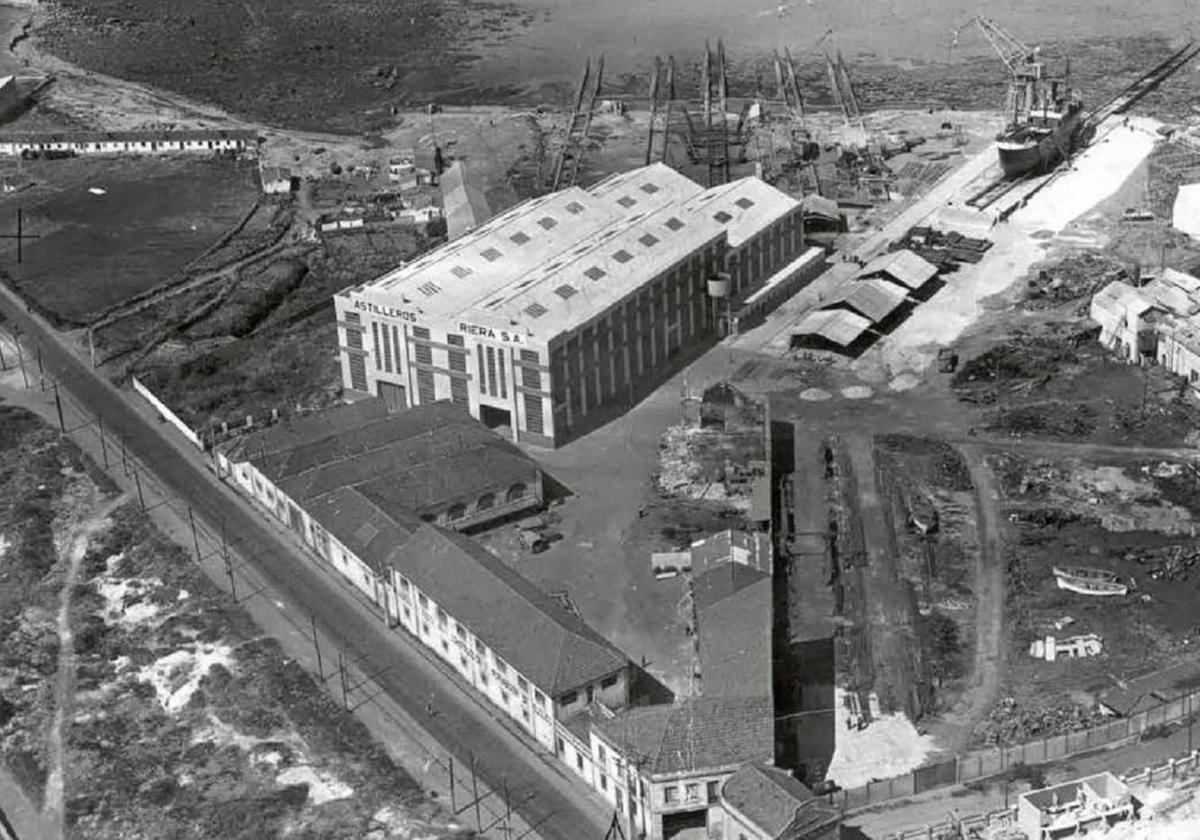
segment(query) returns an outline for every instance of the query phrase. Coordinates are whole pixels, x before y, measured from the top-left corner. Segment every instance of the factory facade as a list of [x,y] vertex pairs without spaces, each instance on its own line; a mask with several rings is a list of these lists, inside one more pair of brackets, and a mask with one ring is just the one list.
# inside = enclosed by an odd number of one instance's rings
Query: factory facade
[[632,403],[657,376],[669,370],[681,352],[716,339],[737,299],[749,295],[798,260],[804,245],[800,203],[753,177],[706,190],[661,163],[608,178],[588,190],[575,187],[524,202],[418,260],[335,296],[343,380],[346,389],[378,396],[397,409],[445,399],[462,406],[490,427],[507,427],[515,439],[552,447],[578,434],[602,412]]

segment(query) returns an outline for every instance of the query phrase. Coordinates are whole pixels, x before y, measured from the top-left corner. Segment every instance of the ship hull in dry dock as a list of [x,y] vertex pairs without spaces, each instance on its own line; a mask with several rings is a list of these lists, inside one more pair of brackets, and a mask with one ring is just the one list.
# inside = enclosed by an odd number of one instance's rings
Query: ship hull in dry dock
[[999,161],[1005,178],[1016,178],[1032,173],[1044,173],[1049,171],[1062,159],[1064,151],[1071,148],[1080,123],[1077,113],[1067,115],[1052,128],[1044,133],[1026,127],[999,138]]

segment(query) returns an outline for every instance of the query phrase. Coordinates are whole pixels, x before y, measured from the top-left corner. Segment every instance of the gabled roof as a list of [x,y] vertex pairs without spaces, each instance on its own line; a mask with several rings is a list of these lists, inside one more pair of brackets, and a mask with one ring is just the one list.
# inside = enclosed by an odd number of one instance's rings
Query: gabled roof
[[811,193],[801,198],[801,205],[806,216],[820,218],[835,222],[841,221],[841,214],[837,202],[832,199],[822,196],[817,193]]
[[307,501],[306,510],[312,518],[358,558],[369,565],[377,575],[386,575],[384,561],[393,550],[404,542],[424,524],[416,515],[400,509],[385,511],[355,488],[343,487]]
[[772,840],[803,840],[817,832],[837,824],[841,818],[837,809],[815,796],[805,785],[785,771],[761,764],[747,762],[725,782],[721,792],[722,800]]
[[612,674],[629,665],[625,655],[574,615],[472,539],[427,523],[387,557],[386,564],[401,574],[468,629],[543,692],[555,698]]
[[773,633],[773,580],[769,575],[739,563],[725,563],[702,574],[693,581],[699,651],[700,691],[704,697],[773,697],[772,637]]
[[797,200],[756,177],[748,176],[703,191],[683,204],[683,209],[696,214],[709,214],[726,229],[730,248],[738,248],[765,228],[783,218],[801,205]]
[[370,398],[333,406],[307,415],[288,417],[275,424],[235,439],[223,447],[225,455],[235,463],[259,459],[264,456],[279,453],[309,443],[338,435],[345,435],[371,422],[387,415],[387,406],[381,398]]
[[482,225],[491,217],[492,213],[483,190],[468,173],[463,161],[455,161],[441,176],[443,200],[447,222],[449,239],[454,240]]
[[1171,269],[1165,269],[1160,277],[1154,279],[1139,290],[1142,296],[1152,301],[1158,306],[1180,317],[1189,317],[1200,312],[1200,280],[1187,274]]
[[746,761],[765,762],[773,760],[774,750],[773,704],[770,698],[699,698],[686,699],[680,704],[630,708],[608,719],[592,721],[593,729],[643,773],[650,776],[690,773],[731,769]]
[[1133,286],[1121,280],[1113,280],[1093,295],[1092,306],[1093,315],[1099,310],[1107,313],[1114,318],[1119,318],[1126,315],[1140,315],[1154,307],[1154,303]]
[[815,310],[806,315],[792,330],[793,335],[809,335],[818,336],[842,347],[848,347],[871,327],[871,321],[853,312],[835,309],[836,310]]
[[839,298],[822,307],[823,309],[846,308],[869,319],[877,324],[883,321],[905,302],[908,292],[907,288],[880,277],[873,277],[859,280],[846,285]]
[[690,552],[693,575],[698,575],[719,564],[732,561],[744,564],[769,574],[773,571],[773,552],[770,535],[760,531],[749,532],[729,529],[692,542]]
[[937,274],[938,270],[936,266],[909,250],[901,249],[880,256],[871,261],[860,271],[858,276],[863,278],[879,274],[885,274],[912,290],[919,289]]

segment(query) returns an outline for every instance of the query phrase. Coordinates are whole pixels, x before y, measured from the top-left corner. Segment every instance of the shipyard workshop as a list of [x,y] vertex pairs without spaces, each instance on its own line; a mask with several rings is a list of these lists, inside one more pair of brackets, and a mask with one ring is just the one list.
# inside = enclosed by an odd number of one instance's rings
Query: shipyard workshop
[[824,267],[824,251],[804,246],[800,203],[753,176],[707,189],[664,165],[656,164],[610,177],[587,190],[573,187],[522,203],[461,238],[369,282],[335,295],[343,381],[349,391],[379,396],[396,409],[448,398],[491,427],[503,430],[516,440],[552,448],[574,438],[638,399],[693,352],[711,345],[735,323],[743,304],[765,290],[786,292],[810,280]]

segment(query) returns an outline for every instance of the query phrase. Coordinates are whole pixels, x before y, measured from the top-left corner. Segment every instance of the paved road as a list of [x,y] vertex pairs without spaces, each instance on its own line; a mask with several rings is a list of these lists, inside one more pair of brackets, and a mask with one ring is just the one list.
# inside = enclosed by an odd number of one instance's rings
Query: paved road
[[[299,615],[315,614],[332,633],[349,642],[360,665],[367,673],[378,673],[374,680],[414,717],[425,720],[424,728],[464,765],[469,754],[475,755],[477,771],[488,787],[523,791],[513,808],[546,839],[602,837],[607,824],[588,800],[579,801],[564,778],[542,758],[514,742],[510,734],[499,732],[474,699],[464,695],[448,681],[429,676],[428,669],[418,666],[419,653],[327,580],[195,458],[185,458],[164,435],[167,427],[152,422],[135,410],[116,387],[93,374],[88,365],[59,342],[59,337],[38,318],[32,317],[6,287],[0,287],[0,311],[30,339],[41,343],[44,368],[74,399],[102,417],[107,434],[124,438],[131,453],[154,470],[155,475],[215,531],[223,521],[231,549],[262,572],[277,596]],[[431,717],[424,711],[431,699],[439,713]]]

